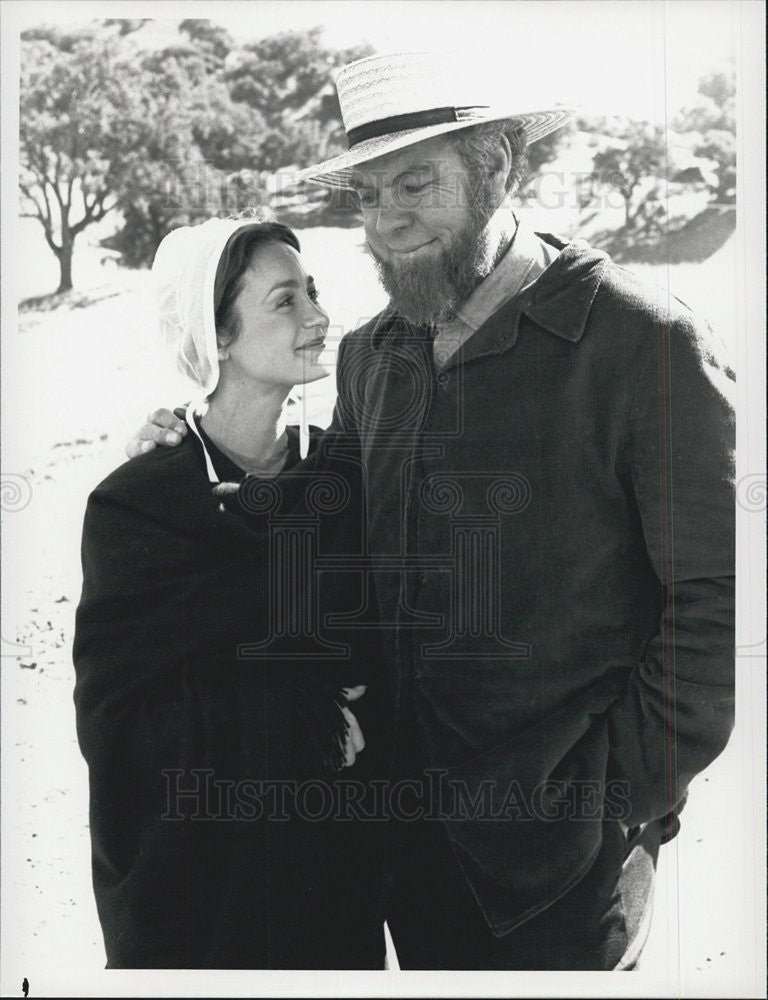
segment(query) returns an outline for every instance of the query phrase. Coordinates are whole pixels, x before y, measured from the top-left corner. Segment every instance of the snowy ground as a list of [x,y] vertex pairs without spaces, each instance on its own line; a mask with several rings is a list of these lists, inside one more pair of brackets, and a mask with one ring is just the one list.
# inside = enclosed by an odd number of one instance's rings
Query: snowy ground
[[[18,332],[5,336],[3,401],[2,852],[2,995],[15,995],[26,975],[33,995],[97,995],[102,991],[121,993],[123,979],[105,977],[103,948],[90,887],[86,770],[75,741],[71,655],[73,613],[79,596],[79,535],[85,500],[90,489],[123,458],[123,444],[151,408],[183,401],[186,391],[167,370],[154,342],[146,272],[125,273],[99,264],[96,250],[80,253],[80,289],[90,289],[91,304],[78,308],[22,313]],[[642,973],[595,987],[591,995],[728,996],[756,995],[763,944],[759,934],[762,906],[754,888],[762,864],[760,800],[751,756],[760,739],[751,730],[750,691],[760,660],[740,661],[740,722],[730,748],[693,786],[679,837],[663,850],[659,871],[656,913]],[[304,253],[334,323],[331,352],[341,333],[378,311],[383,299],[356,230],[309,230],[302,237]],[[727,337],[733,334],[735,271],[733,239],[704,264],[636,268],[654,280],[668,282],[679,297],[704,310]],[[223,993],[236,988],[225,978],[197,977],[187,988],[174,980],[136,979],[136,995]],[[26,277],[23,295],[41,294],[51,289],[50,262],[42,250]],[[333,378],[319,384],[309,403],[313,421],[323,424],[328,418]],[[384,993],[392,995],[404,988],[388,973]],[[342,995],[347,987],[341,979],[328,986],[329,995]],[[409,995],[424,994],[424,984],[408,978]],[[514,996],[520,983],[506,978],[503,990]],[[452,978],[453,987],[468,992],[467,980]],[[560,983],[548,995],[568,995]],[[263,987],[251,976],[251,992]],[[433,979],[427,992],[441,989]]]

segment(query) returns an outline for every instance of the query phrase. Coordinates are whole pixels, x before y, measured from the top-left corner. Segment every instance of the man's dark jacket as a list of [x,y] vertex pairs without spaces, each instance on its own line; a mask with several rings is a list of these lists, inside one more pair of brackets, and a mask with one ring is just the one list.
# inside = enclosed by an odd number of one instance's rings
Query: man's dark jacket
[[493,931],[503,933],[545,908],[584,875],[599,850],[605,821],[621,822],[623,831],[658,820],[679,804],[691,779],[723,751],[733,724],[734,616],[733,374],[719,359],[711,333],[687,307],[660,289],[649,287],[579,240],[567,245],[547,236],[563,252],[528,290],[504,304],[439,372],[434,368],[429,330],[411,327],[390,308],[342,340],[338,361],[338,400],[332,427],[358,440],[368,477],[367,541],[388,659],[394,669],[396,706],[403,719],[414,707],[427,764],[451,790],[441,808],[459,860]]

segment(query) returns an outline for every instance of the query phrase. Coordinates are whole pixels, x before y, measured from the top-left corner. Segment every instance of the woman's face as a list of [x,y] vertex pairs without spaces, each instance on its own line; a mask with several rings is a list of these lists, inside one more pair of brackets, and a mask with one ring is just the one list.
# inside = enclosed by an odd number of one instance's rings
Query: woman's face
[[239,321],[240,334],[227,349],[229,358],[222,364],[222,375],[226,366],[227,377],[243,382],[257,382],[288,387],[317,380],[329,374],[328,369],[319,363],[319,357],[324,348],[329,318],[319,304],[313,278],[304,271],[299,254],[289,244],[271,243],[257,247],[243,276],[240,292],[234,305]]

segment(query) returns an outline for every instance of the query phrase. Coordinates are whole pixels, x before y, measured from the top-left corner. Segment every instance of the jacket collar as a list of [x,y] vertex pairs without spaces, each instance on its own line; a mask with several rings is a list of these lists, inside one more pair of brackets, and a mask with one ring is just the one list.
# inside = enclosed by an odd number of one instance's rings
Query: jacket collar
[[[527,290],[522,301],[513,298],[501,306],[466,344],[460,353],[465,361],[471,357],[508,348],[516,341],[520,314],[524,314],[538,326],[550,333],[575,343],[581,339],[609,257],[602,251],[594,249],[581,239],[567,243],[550,234],[539,234],[541,239],[560,250],[560,254]],[[371,323],[371,345],[375,349],[388,342],[421,329],[410,324],[389,304]],[[486,338],[477,336],[488,327],[495,327],[501,319],[507,328],[504,334],[489,331],[491,342],[479,345]],[[512,327],[506,326],[512,319]]]
[[592,249],[584,240],[576,240],[566,244],[550,234],[538,234],[544,241],[553,245],[561,251],[558,257],[529,289],[520,311],[540,327],[549,332],[574,343],[582,338],[594,300],[602,280],[604,269],[610,258],[603,251]]
[[371,344],[374,349],[378,349],[384,341],[403,332],[404,328],[410,328],[408,322],[400,316],[390,302],[371,322]]

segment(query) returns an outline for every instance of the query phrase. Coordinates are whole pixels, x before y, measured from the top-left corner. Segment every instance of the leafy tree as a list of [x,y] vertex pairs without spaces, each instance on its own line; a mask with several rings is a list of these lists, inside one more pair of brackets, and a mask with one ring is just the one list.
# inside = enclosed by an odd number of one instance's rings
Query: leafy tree
[[304,108],[318,93],[328,81],[332,64],[322,40],[322,28],[314,28],[304,31],[290,31],[249,43],[238,51],[232,65],[227,71],[226,76],[233,99],[247,103],[256,108],[263,114],[268,125],[275,126],[282,124],[286,112],[296,113]]
[[[668,155],[665,131],[662,127],[621,118],[605,122],[599,131],[607,137],[607,145],[596,153],[593,160],[593,174],[596,184],[613,188],[619,192],[624,202],[625,216],[624,222],[625,228],[631,227],[644,216],[653,215],[653,202],[657,201],[658,191],[653,182],[659,178],[666,176]],[[635,197],[638,192],[644,193],[641,201]]]
[[[332,76],[334,68],[369,52],[367,46],[338,51],[324,48],[320,29],[286,33],[236,48],[226,32],[207,21],[194,19],[181,22],[180,33],[188,40],[146,55],[141,64],[142,121],[146,123],[145,154],[128,168],[122,196],[124,225],[108,245],[120,250],[126,263],[137,265],[149,263],[160,240],[171,228],[217,214],[223,215],[271,203],[264,174],[331,155],[346,145]],[[339,208],[332,197],[317,199],[300,219],[318,221],[331,215],[338,222]],[[284,203],[285,184],[280,186],[280,213],[288,219],[292,210]]]
[[216,215],[229,215],[260,199],[258,180],[250,171],[264,131],[264,121],[254,109],[232,102],[226,85],[211,70],[205,55],[185,44],[146,54],[139,64],[136,118],[133,124],[141,136],[136,152],[125,165],[119,194],[124,223],[109,245],[122,253],[125,263],[134,266],[150,264],[160,241],[171,229]]
[[692,107],[684,110],[675,123],[678,132],[692,134],[694,140],[692,150],[694,155],[717,162],[717,182],[709,186],[715,200],[721,203],[734,203],[736,194],[736,89],[735,72],[731,71],[714,71],[701,79],[698,88],[698,100]]
[[[150,264],[157,246],[170,229],[214,215],[230,214],[269,201],[262,173],[331,156],[346,145],[332,75],[336,68],[371,51],[365,46],[339,51],[324,46],[320,29],[285,33],[238,48],[225,29],[200,18],[180,21],[178,39],[161,50],[142,48],[144,20],[107,19],[76,30],[45,26],[28,30],[23,37],[21,93],[21,187],[24,214],[39,219],[49,246],[60,261],[59,292],[72,288],[72,254],[78,234],[116,207],[122,220],[119,231],[104,244],[119,250],[128,265]],[[307,215],[317,220],[328,210],[335,220],[342,208],[315,199]]]
[[224,70],[224,76],[234,101],[244,103],[257,110],[264,119],[266,129],[256,165],[259,169],[272,170],[329,156],[346,147],[340,112],[333,79],[334,71],[346,63],[372,53],[369,45],[363,45],[335,51],[324,44],[322,28],[316,27],[304,30],[285,32],[250,43],[231,53]]
[[100,220],[114,207],[123,163],[133,138],[124,125],[131,102],[130,67],[121,62],[113,42],[90,29],[72,30],[37,28],[22,35],[20,99],[20,184],[23,216],[39,220],[47,243],[58,259],[60,271],[58,293],[72,289],[72,258],[76,238],[87,227]]
[[206,19],[185,19],[179,24],[179,29],[182,34],[186,35],[196,48],[204,57],[211,68],[221,68],[230,52],[235,48],[235,43],[228,31]]
[[106,27],[116,27],[120,36],[125,36],[141,29],[148,19],[103,19],[102,24]]

